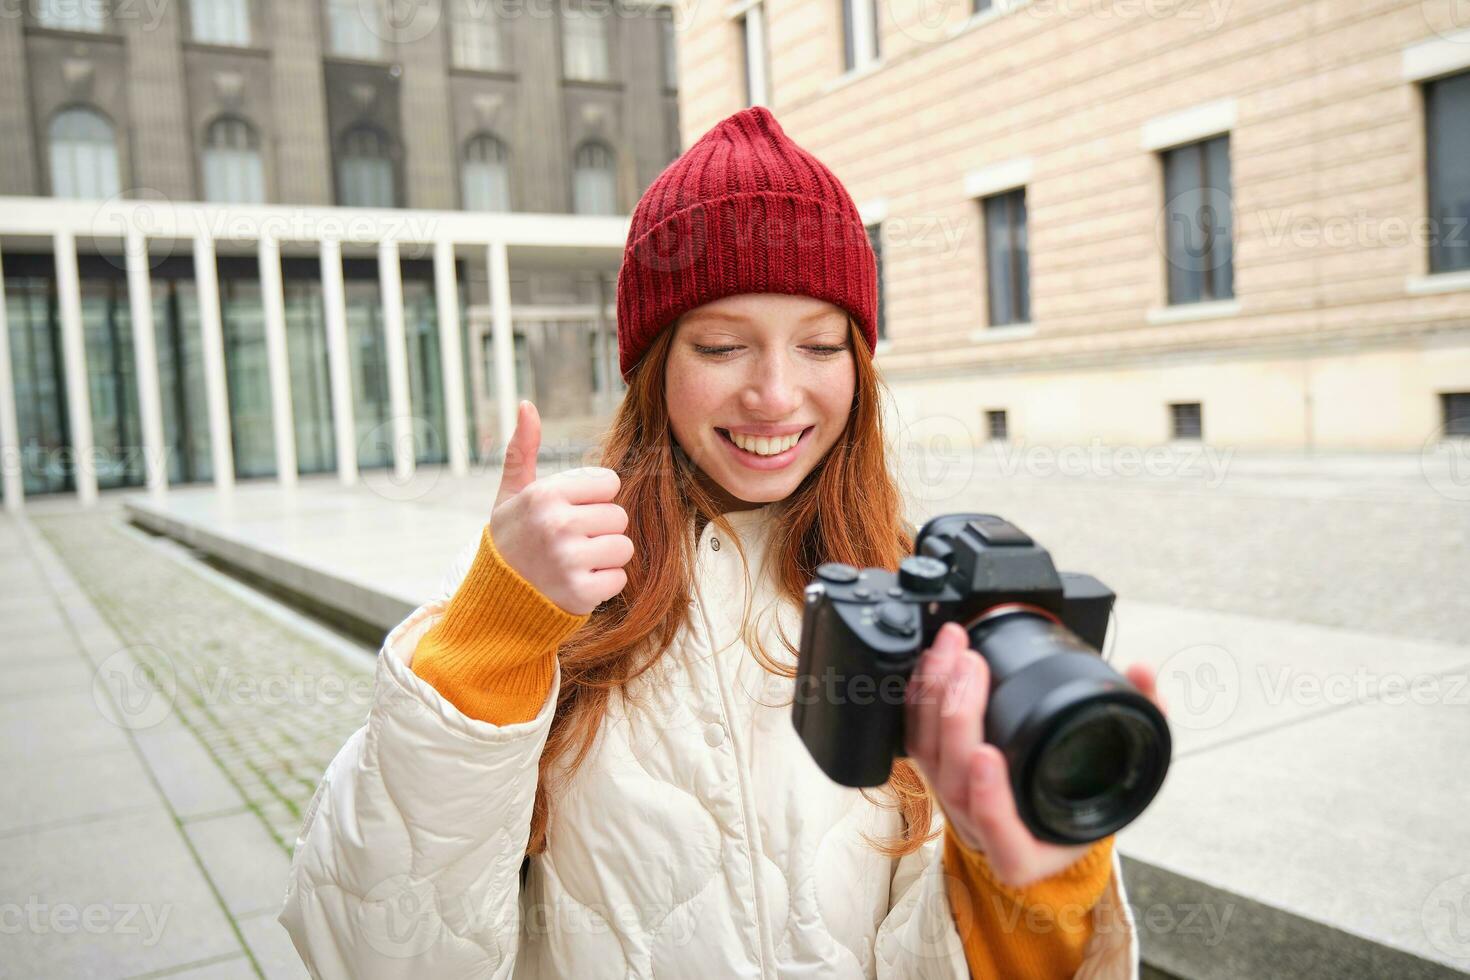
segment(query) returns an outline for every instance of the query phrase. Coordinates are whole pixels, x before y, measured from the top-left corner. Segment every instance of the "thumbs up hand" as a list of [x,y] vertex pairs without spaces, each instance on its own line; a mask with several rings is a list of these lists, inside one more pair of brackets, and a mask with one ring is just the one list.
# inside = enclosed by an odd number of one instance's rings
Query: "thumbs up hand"
[[629,522],[625,509],[613,502],[621,483],[616,471],[601,467],[576,468],[537,480],[536,466],[541,434],[540,417],[531,401],[520,402],[516,427],[507,448],[501,483],[492,512],[491,535],[503,559],[541,593],[569,614],[584,615],[621,591],[628,581],[624,567],[634,554],[633,542],[624,532]]

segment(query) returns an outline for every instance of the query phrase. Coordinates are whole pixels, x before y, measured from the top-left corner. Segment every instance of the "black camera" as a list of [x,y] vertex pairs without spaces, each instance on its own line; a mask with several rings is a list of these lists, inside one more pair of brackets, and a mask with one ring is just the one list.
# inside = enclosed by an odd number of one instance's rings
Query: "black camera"
[[946,621],[964,625],[972,648],[989,664],[991,683],[983,737],[1005,755],[1019,814],[1034,837],[1071,845],[1097,840],[1127,825],[1149,805],[1163,782],[1171,756],[1171,735],[1161,711],[1100,657],[1115,595],[1092,575],[1057,572],[1048,553],[1014,525],[994,515],[952,514],[928,520],[916,538],[914,555],[904,558],[897,572],[832,563],[822,565],[806,591],[793,721],[818,766],[834,781],[852,787],[875,787],[888,779],[894,757],[904,755],[904,689],[917,660]]

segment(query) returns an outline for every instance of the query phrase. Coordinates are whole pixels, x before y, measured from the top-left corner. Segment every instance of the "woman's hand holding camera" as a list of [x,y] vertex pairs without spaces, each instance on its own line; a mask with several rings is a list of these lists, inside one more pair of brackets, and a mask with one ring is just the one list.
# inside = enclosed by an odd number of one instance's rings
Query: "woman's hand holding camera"
[[[1092,845],[1062,846],[1039,840],[1028,831],[1020,817],[1011,787],[1006,758],[996,747],[984,741],[985,714],[990,686],[989,668],[984,659],[969,648],[969,636],[961,625],[950,621],[941,628],[913,671],[906,693],[907,751],[939,798],[947,818],[962,843],[983,854],[996,878],[1007,886],[1020,887],[1061,872],[1083,857]],[[1128,669],[1125,676],[1143,694],[1158,703],[1154,673],[1149,667],[1136,665]]]
[[516,428],[507,448],[502,478],[490,519],[491,537],[504,560],[541,593],[569,614],[584,615],[623,590],[628,580],[624,567],[634,554],[632,539],[625,534],[629,518],[624,508],[613,502],[621,484],[616,471],[601,467],[574,469],[537,479],[536,467],[541,435],[540,416],[531,401],[521,401]]

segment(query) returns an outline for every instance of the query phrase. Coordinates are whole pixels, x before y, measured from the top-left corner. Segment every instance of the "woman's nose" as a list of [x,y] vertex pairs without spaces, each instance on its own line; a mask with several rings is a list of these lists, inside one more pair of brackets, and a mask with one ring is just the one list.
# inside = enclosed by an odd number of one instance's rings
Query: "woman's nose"
[[758,361],[742,395],[743,407],[748,411],[769,418],[783,418],[793,413],[801,406],[802,396],[796,372],[781,357],[770,357]]

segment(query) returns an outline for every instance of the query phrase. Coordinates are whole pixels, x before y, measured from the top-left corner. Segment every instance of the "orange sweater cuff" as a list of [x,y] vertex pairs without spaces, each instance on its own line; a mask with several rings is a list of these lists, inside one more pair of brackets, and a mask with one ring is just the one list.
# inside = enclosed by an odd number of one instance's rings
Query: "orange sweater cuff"
[[947,874],[947,893],[972,977],[1013,979],[1072,977],[1081,965],[1083,952],[1094,931],[1092,912],[1112,877],[1113,836],[1099,840],[1074,864],[1051,876],[1018,888],[999,882],[984,854],[968,847],[946,823],[943,860]]
[[533,719],[544,703],[555,675],[555,649],[591,617],[565,612],[515,571],[498,553],[487,524],[471,567],[444,611],[444,616],[418,642],[410,668],[467,716],[498,725],[513,724]]

